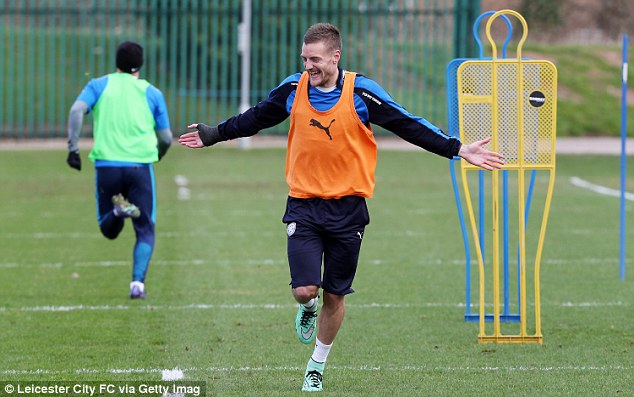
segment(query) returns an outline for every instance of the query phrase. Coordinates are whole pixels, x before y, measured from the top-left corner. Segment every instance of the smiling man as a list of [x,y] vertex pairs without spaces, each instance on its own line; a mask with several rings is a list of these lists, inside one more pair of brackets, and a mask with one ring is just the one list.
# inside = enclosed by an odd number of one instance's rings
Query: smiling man
[[[290,189],[283,221],[286,225],[288,258],[292,293],[299,306],[295,321],[296,334],[301,343],[308,344],[316,337],[315,348],[305,370],[302,391],[321,391],[325,362],[344,318],[346,295],[353,292],[352,283],[356,273],[360,249],[366,226],[370,221],[365,199],[372,197],[375,184],[376,146],[371,124],[379,125],[415,145],[449,159],[457,155],[473,164],[489,170],[500,168],[503,163],[502,156],[483,147],[490,139],[464,145],[421,117],[413,116],[397,103],[374,81],[360,74],[339,68],[342,45],[340,31],[329,23],[317,23],[305,32],[301,53],[305,71],[288,77],[263,101],[241,114],[233,117],[214,127],[199,123],[188,125],[197,131],[182,134],[178,143],[191,148],[200,148],[235,138],[251,136],[263,129],[277,125],[291,116],[286,163],[286,180]],[[323,301],[319,317],[317,313],[320,289]]]

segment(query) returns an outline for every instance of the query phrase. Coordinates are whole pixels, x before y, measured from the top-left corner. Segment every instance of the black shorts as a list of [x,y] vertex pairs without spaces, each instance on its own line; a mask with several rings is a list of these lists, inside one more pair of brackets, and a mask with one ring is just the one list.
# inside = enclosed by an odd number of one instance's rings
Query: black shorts
[[[351,287],[356,272],[361,244],[365,227],[369,222],[369,214],[364,197],[348,196],[340,199],[331,199],[327,200],[318,198],[302,199],[288,197],[286,211],[282,221],[287,224],[287,246],[292,288],[303,286],[317,285],[327,292],[338,295],[344,295],[354,292]],[[323,279],[321,270],[323,258]]]
[[111,222],[104,222],[113,208],[112,196],[120,193],[132,203],[138,206],[141,211],[140,217],[132,219],[138,241],[154,246],[155,238],[156,208],[156,188],[153,164],[141,164],[133,166],[97,166],[95,170],[96,174],[95,183],[97,202],[97,219],[103,234],[116,236],[118,232],[105,230],[114,226]]

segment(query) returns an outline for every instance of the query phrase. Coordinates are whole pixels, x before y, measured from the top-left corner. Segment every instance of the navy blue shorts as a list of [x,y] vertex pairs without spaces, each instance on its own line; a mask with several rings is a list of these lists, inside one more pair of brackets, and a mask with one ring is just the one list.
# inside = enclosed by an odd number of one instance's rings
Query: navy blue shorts
[[[317,285],[327,292],[338,295],[345,295],[354,292],[351,287],[356,272],[361,244],[365,228],[370,220],[365,198],[357,196],[348,196],[340,199],[327,200],[318,198],[302,199],[288,197],[286,211],[282,221],[287,224],[287,246],[292,288],[304,286]],[[323,261],[323,278],[322,275],[322,259]]]
[[96,174],[97,218],[102,233],[109,238],[116,238],[123,227],[123,219],[112,216],[113,205],[111,200],[113,195],[120,193],[141,210],[141,216],[132,220],[139,242],[143,242],[153,247],[155,238],[156,208],[156,193],[154,173],[152,164],[144,164],[136,166],[99,166],[95,168]]

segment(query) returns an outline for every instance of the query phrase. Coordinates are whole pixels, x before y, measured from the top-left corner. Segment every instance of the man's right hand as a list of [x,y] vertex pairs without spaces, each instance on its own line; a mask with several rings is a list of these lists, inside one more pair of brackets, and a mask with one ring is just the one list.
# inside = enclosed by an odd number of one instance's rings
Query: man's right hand
[[182,145],[191,148],[201,148],[206,146],[210,146],[221,141],[222,140],[218,132],[218,128],[209,126],[202,123],[197,123],[186,126],[190,129],[196,129],[197,131],[186,133],[180,136],[178,142]]
[[[200,148],[204,147],[198,131],[189,132],[179,136],[178,143],[184,146],[191,148]],[[191,124],[186,128],[196,128],[198,124]]]
[[70,167],[78,170],[79,172],[81,169],[81,157],[80,159],[79,151],[69,151],[67,159],[67,162]]

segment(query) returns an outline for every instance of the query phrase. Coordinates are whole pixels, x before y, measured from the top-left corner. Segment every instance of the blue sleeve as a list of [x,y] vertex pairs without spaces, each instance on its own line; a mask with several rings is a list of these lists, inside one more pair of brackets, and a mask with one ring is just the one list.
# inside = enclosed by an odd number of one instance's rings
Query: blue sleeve
[[357,75],[355,82],[355,103],[360,119],[380,126],[394,133],[403,139],[430,152],[449,158],[456,156],[461,146],[459,139],[447,135],[439,128],[423,118],[410,113],[392,99],[390,95],[378,84],[365,76]]
[[161,91],[157,88],[151,85],[146,91],[146,95],[148,103],[154,117],[156,124],[155,130],[169,129],[170,125],[166,103],[163,95]]
[[[278,90],[282,89],[282,90],[286,87],[291,86],[296,88],[299,81],[301,77],[301,73],[297,73],[287,77],[282,83],[271,92],[269,96],[270,97]],[[286,111],[288,115],[290,115],[295,98],[296,89],[292,89],[288,94],[286,101]]]
[[108,81],[108,75],[99,78],[91,79],[84,88],[81,92],[77,98],[77,100],[80,100],[84,102],[88,105],[88,109],[86,113],[90,113],[94,105],[96,104],[107,85]]

